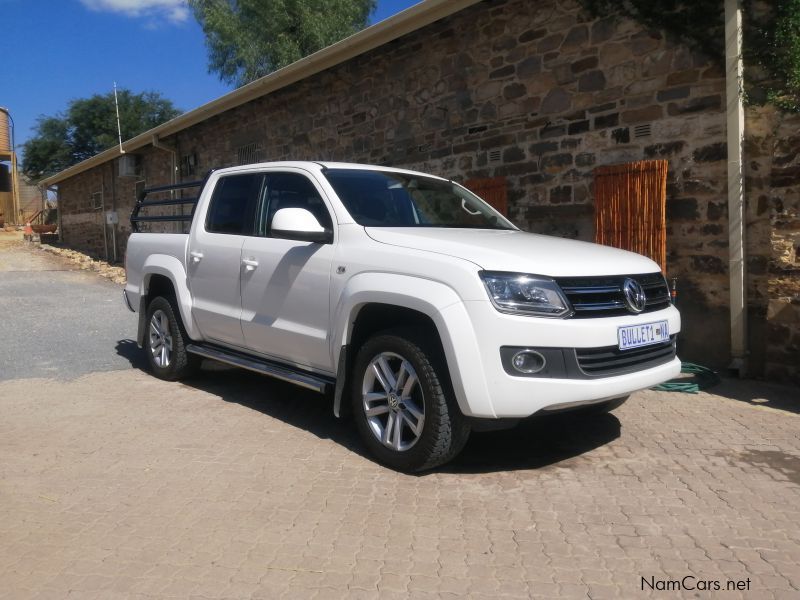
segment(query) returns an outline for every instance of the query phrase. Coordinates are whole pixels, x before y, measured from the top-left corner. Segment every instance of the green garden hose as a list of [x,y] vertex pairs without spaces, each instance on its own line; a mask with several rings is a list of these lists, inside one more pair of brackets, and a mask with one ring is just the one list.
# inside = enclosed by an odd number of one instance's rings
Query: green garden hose
[[695,376],[691,378],[680,378],[671,380],[653,387],[652,389],[657,391],[680,392],[695,394],[720,382],[719,376],[712,370],[706,367],[692,363],[684,362],[682,364],[681,373],[687,373]]

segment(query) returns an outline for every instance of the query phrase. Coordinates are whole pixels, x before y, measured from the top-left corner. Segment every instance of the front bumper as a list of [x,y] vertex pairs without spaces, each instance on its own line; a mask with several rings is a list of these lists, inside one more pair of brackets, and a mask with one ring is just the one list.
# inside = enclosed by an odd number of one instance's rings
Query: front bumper
[[523,418],[548,408],[577,403],[599,402],[624,396],[636,391],[654,386],[674,377],[680,372],[681,364],[677,356],[661,364],[622,374],[586,378],[530,377],[509,375],[502,363],[500,349],[504,347],[563,348],[605,348],[617,345],[617,328],[667,320],[670,335],[676,335],[681,329],[680,315],[673,306],[660,311],[634,315],[589,319],[553,319],[501,314],[488,302],[473,301],[465,303],[469,321],[473,328],[476,342],[471,349],[468,344],[458,344],[458,371],[455,375],[464,384],[454,386],[463,393],[458,402],[466,415],[479,418]]
[[620,376],[591,379],[526,379],[510,376],[504,373],[505,378],[495,381],[492,397],[493,408],[497,417],[509,418],[514,417],[526,417],[540,411],[555,410],[571,405],[589,404],[622,397],[639,390],[651,387],[674,377],[680,373],[682,363],[676,358],[668,363],[641,371]]

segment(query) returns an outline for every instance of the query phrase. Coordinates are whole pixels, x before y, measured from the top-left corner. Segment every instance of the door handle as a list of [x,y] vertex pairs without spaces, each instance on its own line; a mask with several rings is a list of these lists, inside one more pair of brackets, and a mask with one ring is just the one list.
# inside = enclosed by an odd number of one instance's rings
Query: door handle
[[190,255],[192,259],[195,263],[200,261],[203,257],[204,256],[202,252],[196,251],[190,251]]
[[247,270],[253,270],[258,267],[259,264],[257,260],[250,258],[246,258],[241,260]]

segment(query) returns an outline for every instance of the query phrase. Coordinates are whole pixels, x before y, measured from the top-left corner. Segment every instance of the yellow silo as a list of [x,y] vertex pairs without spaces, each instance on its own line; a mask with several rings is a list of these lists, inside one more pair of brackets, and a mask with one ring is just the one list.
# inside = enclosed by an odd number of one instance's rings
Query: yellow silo
[[11,151],[11,142],[9,122],[9,116],[6,110],[0,107],[0,156],[5,155],[10,155]]
[[8,110],[0,106],[0,163],[7,161],[8,165],[0,165],[7,177],[0,177],[4,181],[0,181],[0,214],[6,225],[11,224],[16,224],[18,219],[17,210],[17,166],[16,155],[14,151],[11,125],[13,121]]

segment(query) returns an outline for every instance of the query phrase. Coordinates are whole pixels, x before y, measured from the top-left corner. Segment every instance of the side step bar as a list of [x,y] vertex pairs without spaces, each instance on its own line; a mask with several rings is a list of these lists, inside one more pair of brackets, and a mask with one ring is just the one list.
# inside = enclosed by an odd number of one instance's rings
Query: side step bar
[[331,378],[327,378],[280,364],[225,349],[203,345],[187,344],[186,351],[193,354],[259,373],[315,391],[324,395],[335,381]]

